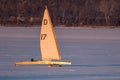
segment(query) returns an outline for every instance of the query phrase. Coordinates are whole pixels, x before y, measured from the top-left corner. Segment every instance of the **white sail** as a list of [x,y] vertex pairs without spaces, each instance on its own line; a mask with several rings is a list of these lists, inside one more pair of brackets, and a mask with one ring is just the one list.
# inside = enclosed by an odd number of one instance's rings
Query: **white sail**
[[47,7],[46,8],[44,12],[44,16],[43,17],[41,30],[40,37],[40,45],[42,60],[46,61],[44,60],[61,60],[61,58],[60,54],[56,40],[56,38],[54,32],[53,25],[51,21],[51,20]]

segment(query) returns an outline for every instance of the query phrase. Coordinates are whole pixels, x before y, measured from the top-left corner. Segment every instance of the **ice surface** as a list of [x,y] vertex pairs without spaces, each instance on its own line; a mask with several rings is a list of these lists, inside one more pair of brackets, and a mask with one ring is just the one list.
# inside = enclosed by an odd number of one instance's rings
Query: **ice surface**
[[62,80],[112,80],[120,80],[120,29],[115,29],[95,28],[97,29],[89,28],[55,28],[56,35],[60,50],[63,61],[71,61],[73,64],[70,66],[64,66],[60,68],[57,67],[49,68],[46,66],[35,65],[27,66],[21,66],[15,67],[14,64],[15,62],[20,61],[31,60],[29,59],[33,58],[38,60],[41,59],[39,49],[39,38],[40,28],[38,27],[32,28],[10,27],[4,28],[6,27],[0,27],[0,80]]

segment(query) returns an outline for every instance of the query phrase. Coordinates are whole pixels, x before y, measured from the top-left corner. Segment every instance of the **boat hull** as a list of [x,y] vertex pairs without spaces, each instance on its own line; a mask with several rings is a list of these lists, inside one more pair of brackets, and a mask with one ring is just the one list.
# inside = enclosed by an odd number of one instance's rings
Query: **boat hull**
[[49,65],[71,65],[71,62],[67,62],[59,61],[25,61],[23,62],[17,62],[15,63],[16,67],[18,65],[41,65],[39,64],[44,65],[46,65],[44,64]]

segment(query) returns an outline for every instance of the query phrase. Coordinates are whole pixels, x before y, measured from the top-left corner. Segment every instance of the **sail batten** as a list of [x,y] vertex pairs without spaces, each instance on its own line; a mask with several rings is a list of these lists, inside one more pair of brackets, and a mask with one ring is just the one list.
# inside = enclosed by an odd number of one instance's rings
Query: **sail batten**
[[61,60],[61,58],[59,50],[56,39],[55,34],[53,29],[53,25],[48,11],[47,6],[44,12],[44,16],[43,17],[41,30],[40,37],[40,46],[41,52],[42,60]]

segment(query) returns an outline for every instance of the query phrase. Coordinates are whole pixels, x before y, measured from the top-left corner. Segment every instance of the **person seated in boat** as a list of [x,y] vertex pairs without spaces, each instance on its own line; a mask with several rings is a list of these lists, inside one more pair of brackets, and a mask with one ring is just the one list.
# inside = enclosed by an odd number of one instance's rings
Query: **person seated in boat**
[[31,62],[35,61],[33,60],[35,59],[31,58]]

